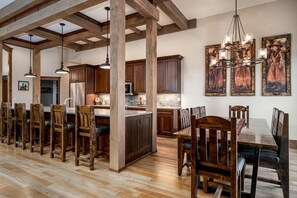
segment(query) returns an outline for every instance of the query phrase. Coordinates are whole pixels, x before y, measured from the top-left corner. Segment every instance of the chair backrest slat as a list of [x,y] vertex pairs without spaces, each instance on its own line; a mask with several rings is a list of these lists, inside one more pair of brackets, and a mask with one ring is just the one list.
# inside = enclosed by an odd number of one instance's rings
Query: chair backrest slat
[[249,108],[248,104],[247,106],[238,105],[234,106],[229,105],[229,117],[235,117],[239,119],[245,119],[245,123],[248,129],[249,125]]
[[206,115],[206,110],[205,106],[200,106],[200,113],[201,117],[207,116]]
[[190,113],[188,109],[180,109],[180,128],[182,129],[186,129],[184,128],[190,127],[191,123]]
[[200,107],[194,107],[192,108],[191,109],[191,115],[195,115],[195,118],[198,119],[199,118],[203,116],[201,116]]
[[88,130],[89,132],[94,134],[95,132],[95,121],[94,106],[82,105],[81,106],[77,105],[76,106],[75,120],[76,130],[80,130],[84,131]]

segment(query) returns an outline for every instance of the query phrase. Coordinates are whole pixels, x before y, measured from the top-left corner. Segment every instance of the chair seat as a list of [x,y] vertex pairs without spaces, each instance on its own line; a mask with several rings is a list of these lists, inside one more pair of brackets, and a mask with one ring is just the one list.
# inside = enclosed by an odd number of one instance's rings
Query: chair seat
[[[260,161],[269,163],[275,166],[279,163],[279,159],[278,155],[276,151],[266,149],[262,149],[260,153]],[[241,157],[245,158],[247,162],[253,162],[254,158],[254,149],[248,148],[238,148],[238,155]]]
[[[98,136],[105,135],[103,134],[108,134],[109,132],[109,126],[107,125],[96,125],[95,131],[95,135]],[[85,134],[82,136],[85,136],[90,133],[89,132],[88,130],[81,130],[79,131],[81,134]]]
[[183,140],[183,144],[182,142],[183,146],[183,148],[186,150],[190,150],[191,148],[191,140]]
[[71,122],[67,122],[67,126],[68,132],[76,130],[75,129],[75,123]]

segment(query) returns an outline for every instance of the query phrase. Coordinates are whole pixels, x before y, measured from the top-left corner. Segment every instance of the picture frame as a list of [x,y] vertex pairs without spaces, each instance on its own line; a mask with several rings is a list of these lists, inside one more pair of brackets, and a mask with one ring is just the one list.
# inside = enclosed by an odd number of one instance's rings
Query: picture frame
[[291,34],[284,34],[280,35],[265,37],[262,38],[262,47],[267,49],[267,58],[262,64],[262,96],[291,96]]
[[18,81],[18,90],[23,91],[29,91],[29,81]]
[[211,45],[205,46],[205,95],[208,96],[226,96],[226,67],[221,63],[213,65],[211,61],[218,61],[219,59],[219,54],[220,44],[215,44],[217,45]]
[[[231,78],[230,76],[231,82],[230,95],[233,96],[254,96],[255,94],[255,66],[238,66],[237,68],[235,64],[235,67],[231,67]],[[256,43],[255,39],[254,39],[252,44],[250,45],[248,49],[242,49],[242,51],[241,52],[236,54],[236,56],[233,52],[232,57],[232,59],[237,60],[242,63],[244,57],[247,56],[251,57],[253,60],[255,57],[255,47]]]

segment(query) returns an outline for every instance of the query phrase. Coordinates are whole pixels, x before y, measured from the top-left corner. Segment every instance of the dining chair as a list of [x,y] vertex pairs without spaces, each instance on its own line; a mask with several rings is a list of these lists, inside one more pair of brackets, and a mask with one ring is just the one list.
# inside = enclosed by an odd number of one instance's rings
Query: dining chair
[[1,143],[4,143],[5,139],[7,144],[10,145],[11,141],[11,136],[13,121],[12,116],[10,103],[8,102],[2,102],[1,105],[1,130],[0,128]]
[[[200,176],[203,176],[203,188],[209,186],[217,186],[215,194],[218,198],[222,192],[223,188],[227,188],[229,190],[231,198],[240,197],[241,195],[241,190],[240,188],[242,179],[240,178],[245,169],[245,159],[241,157],[237,157],[237,141],[236,122],[236,118],[233,117],[229,120],[215,116],[207,116],[196,119],[194,115],[191,118],[191,160],[192,164],[191,179],[191,197],[194,198],[197,194],[197,186]],[[202,189],[206,192],[207,192],[207,189]],[[196,148],[198,144],[200,148]],[[199,139],[196,135],[199,134]]]
[[22,145],[22,149],[25,150],[26,148],[27,137],[28,131],[28,124],[30,123],[30,119],[27,119],[26,106],[26,104],[24,103],[15,103],[14,106],[14,120],[15,118],[14,125],[14,141],[15,147],[19,147],[18,146],[20,143]]
[[[67,121],[66,105],[62,105],[58,104],[60,105],[51,105],[50,134],[50,157],[53,158],[55,154],[61,155],[61,159],[64,163],[66,159],[66,152],[74,149],[74,132],[75,130],[74,123],[68,122]],[[56,140],[56,135],[60,133],[60,140],[61,150],[57,150],[55,149],[57,141]],[[71,147],[67,149],[67,138],[71,133]]]
[[[191,115],[195,115],[196,120],[197,119],[201,117],[202,117],[201,114],[201,107],[195,107],[191,108]],[[205,110],[204,111],[205,113]]]
[[46,128],[49,128],[50,126],[50,122],[45,120],[45,118],[43,104],[30,104],[30,151],[32,152],[35,150],[39,151],[40,155],[43,155],[44,151],[45,132]]
[[249,106],[247,105],[248,106],[237,105],[233,106],[229,105],[229,118],[231,117],[235,117],[239,119],[245,119],[246,123],[244,124],[248,127],[246,128],[249,128]]
[[[103,152],[99,152],[97,151],[98,145],[98,140],[99,136],[108,135],[109,133],[109,126],[107,125],[96,125],[95,120],[94,106],[82,105],[81,106],[77,105],[76,104],[75,111],[75,165],[78,166],[80,161],[85,161],[83,162],[89,163],[90,170],[94,170],[94,158],[100,155],[105,153]],[[89,138],[89,156],[87,157],[80,157],[80,140],[83,138]]]
[[[289,138],[288,140],[289,134],[289,125],[288,123],[289,119],[289,115],[279,109],[278,114],[278,118],[276,134],[276,142],[279,149],[276,151],[268,149],[261,149],[260,154],[260,161],[259,166],[264,167],[268,169],[272,169],[274,173],[276,171],[278,178],[277,180],[270,177],[268,178],[264,176],[258,176],[258,180],[264,182],[280,185],[283,191],[284,198],[289,198]],[[238,154],[246,159],[247,164],[253,164],[254,156],[254,150],[249,148],[238,148]],[[251,175],[246,175],[246,178],[251,178]]]
[[[178,146],[178,175],[181,176],[182,174],[182,170],[184,166],[190,167],[189,159],[190,159],[191,144],[190,140],[179,138],[178,141],[179,141]],[[184,108],[185,109],[180,109],[179,113],[180,115],[179,117],[179,121],[180,129],[184,129],[188,127],[190,127],[191,121],[190,113],[188,109]],[[186,155],[187,162],[185,164],[184,161],[185,153]]]
[[206,107],[204,106],[200,106],[200,113],[201,117],[207,116],[206,115]]
[[272,116],[271,127],[271,132],[275,140],[276,142],[277,140],[277,134],[278,126],[279,118],[279,114],[280,110],[274,107],[273,110]]

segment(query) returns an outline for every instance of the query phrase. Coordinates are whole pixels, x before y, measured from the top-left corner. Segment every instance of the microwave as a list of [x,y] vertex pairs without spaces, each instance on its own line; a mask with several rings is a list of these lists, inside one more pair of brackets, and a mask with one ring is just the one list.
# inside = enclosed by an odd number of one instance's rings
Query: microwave
[[133,83],[131,82],[126,82],[125,85],[125,95],[134,95],[133,92]]

